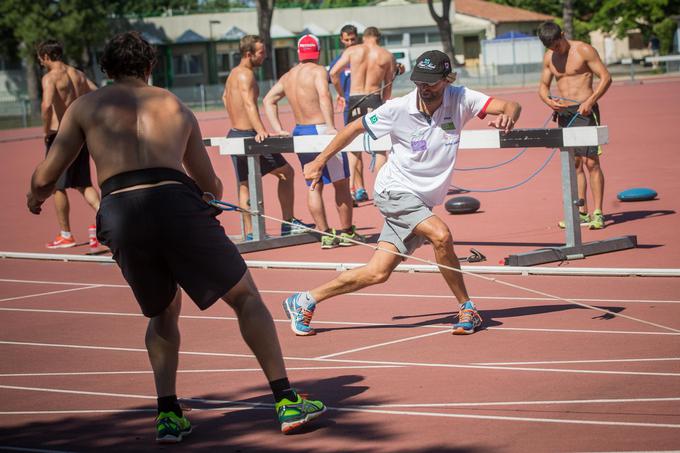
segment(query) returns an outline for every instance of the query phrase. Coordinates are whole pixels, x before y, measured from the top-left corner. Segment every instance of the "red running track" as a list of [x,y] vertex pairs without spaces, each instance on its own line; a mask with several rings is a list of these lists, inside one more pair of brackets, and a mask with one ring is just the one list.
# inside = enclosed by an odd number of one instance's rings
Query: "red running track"
[[[292,335],[279,305],[287,294],[319,284],[336,275],[329,271],[253,270],[253,275],[275,319],[292,382],[329,405],[328,415],[297,436],[283,437],[277,430],[266,381],[239,335],[233,313],[223,303],[201,313],[186,299],[181,324],[183,339],[178,388],[197,430],[185,442],[191,450],[262,451],[603,451],[680,450],[680,338],[677,333],[622,318],[616,318],[470,276],[467,284],[486,321],[483,330],[469,337],[453,337],[447,331],[457,308],[440,276],[429,274],[395,274],[388,283],[322,303],[313,322],[320,334],[306,339]],[[153,443],[154,390],[143,342],[145,323],[116,266],[97,264],[0,260],[0,447],[46,451],[142,451],[162,448]],[[677,141],[671,131],[680,110],[680,82],[663,81],[614,86],[601,105],[612,139],[603,160],[607,182],[608,227],[601,231],[584,231],[584,241],[636,233],[642,247],[565,264],[588,267],[678,267],[676,202]],[[560,217],[559,166],[556,160],[535,180],[516,191],[479,195],[483,212],[470,216],[443,216],[453,229],[458,249],[473,246],[483,250],[493,263],[507,254],[558,243],[564,238],[554,223]],[[501,280],[680,330],[680,278],[497,276]],[[56,228],[52,212],[36,218],[25,213],[23,194],[32,168],[42,155],[39,139],[0,143],[3,204],[1,250],[41,252]],[[371,251],[357,247],[320,252],[317,244],[250,254],[247,259],[350,262],[367,261]],[[514,182],[534,169],[548,152],[534,149],[501,173],[456,176],[456,184],[491,186]],[[546,114],[532,93],[504,93],[524,104],[522,126],[539,126]],[[657,189],[659,200],[634,204],[615,203],[615,192],[641,184]],[[462,153],[460,165],[492,163],[513,156],[512,151],[474,152]],[[356,223],[370,234],[379,231],[379,217],[369,202],[356,210]],[[74,231],[82,237],[92,215],[72,196]],[[220,135],[228,126],[223,119],[202,118],[205,136]],[[224,180],[233,180],[229,161],[210,152]],[[296,210],[305,219],[303,182],[298,176]],[[265,178],[269,214],[276,214],[272,182]],[[239,231],[234,213],[221,216],[229,232]],[[424,247],[417,255],[431,260],[432,252]]]

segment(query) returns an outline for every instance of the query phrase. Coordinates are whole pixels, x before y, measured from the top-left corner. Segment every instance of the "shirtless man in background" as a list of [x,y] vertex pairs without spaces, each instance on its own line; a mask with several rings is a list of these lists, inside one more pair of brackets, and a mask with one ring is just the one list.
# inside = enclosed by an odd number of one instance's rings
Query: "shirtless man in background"
[[[79,97],[97,89],[97,86],[80,71],[68,65],[63,62],[63,47],[57,40],[46,40],[37,47],[37,54],[40,64],[47,69],[47,73],[42,77],[42,92],[41,113],[46,151],[48,153],[56,135],[61,121],[68,107]],[[100,199],[99,195],[92,185],[90,173],[90,161],[87,146],[83,145],[75,161],[59,178],[54,196],[55,208],[60,232],[54,241],[47,244],[47,248],[66,248],[75,246],[76,242],[71,232],[69,217],[70,211],[70,205],[66,189],[74,188],[80,192],[86,201],[96,212],[99,208]],[[90,248],[97,248],[96,239],[90,238]]]
[[[593,126],[602,124],[597,102],[605,93],[611,84],[611,76],[595,49],[590,45],[581,41],[567,40],[559,26],[552,22],[545,22],[539,27],[538,36],[547,49],[544,58],[539,90],[540,99],[555,112],[560,127]],[[579,207],[581,224],[586,225],[591,229],[600,229],[604,227],[604,216],[602,210],[604,190],[604,176],[600,164],[601,148],[596,146],[574,148],[578,190],[578,195],[585,203]],[[584,164],[588,170],[594,206],[592,217],[588,214],[587,195],[587,184],[584,169]],[[550,96],[550,87],[554,77],[556,80],[559,97]],[[600,79],[598,86],[593,90],[593,75]],[[558,225],[564,229],[565,225],[562,220]]]
[[[260,118],[257,103],[259,95],[259,90],[254,73],[254,69],[261,66],[267,56],[264,42],[259,36],[247,35],[240,40],[241,61],[237,67],[233,69],[226,80],[223,95],[223,102],[231,120],[232,127],[228,133],[226,138],[241,137],[254,137],[258,143],[269,136]],[[272,174],[278,178],[278,197],[282,212],[283,219],[299,227],[299,229],[288,224],[281,224],[281,236],[304,231],[304,227],[312,226],[303,223],[294,217],[294,171],[281,154],[261,154],[260,159],[261,175]],[[249,196],[247,157],[233,155],[232,158],[239,183],[239,206],[249,210]],[[242,213],[246,240],[252,240],[252,220],[250,214]]]
[[[343,90],[340,81],[340,74],[348,64],[351,73],[348,124],[374,110],[391,98],[392,90],[392,82],[395,76],[396,66],[395,59],[391,52],[381,47],[379,43],[381,34],[376,27],[367,27],[362,36],[362,44],[347,47],[341,56],[330,71],[330,75],[339,97],[342,97]],[[376,152],[376,174],[386,161],[386,151]],[[363,182],[363,166],[356,166],[355,171],[355,180]],[[362,155],[357,152],[359,160]]]
[[[332,101],[328,87],[326,70],[318,62],[320,54],[320,43],[316,36],[307,34],[299,39],[297,49],[300,63],[281,77],[264,98],[263,104],[270,123],[277,134],[288,135],[282,128],[278,115],[277,102],[287,96],[297,124],[292,136],[330,134],[336,134]],[[355,245],[346,239],[359,240],[360,236],[352,224],[352,201],[349,185],[349,165],[346,153],[340,153],[328,161],[324,167],[322,180],[315,190],[308,190],[308,206],[318,229],[333,234],[321,237],[321,247],[325,249],[340,246]],[[333,183],[335,191],[335,199],[340,221],[339,237],[335,238],[336,230],[329,228],[322,196],[324,185]],[[318,153],[303,153],[297,154],[303,167],[317,157]]]
[[76,157],[83,142],[88,141],[102,191],[102,200],[97,219],[98,238],[110,248],[144,315],[149,318],[145,341],[158,395],[158,416],[156,420],[156,440],[163,443],[179,442],[193,430],[177,400],[176,383],[180,337],[178,322],[181,306],[181,287],[202,311],[221,298],[235,311],[243,338],[256,357],[269,382],[282,431],[286,433],[305,424],[325,411],[324,403],[303,398],[290,387],[273,320],[262,300],[244,261],[216,218],[216,211],[201,198],[206,191],[221,197],[223,187],[213,168],[203,143],[198,123],[192,112],[167,90],[147,85],[156,57],[154,48],[135,31],[117,35],[106,45],[101,60],[102,68],[115,83],[76,100],[65,114],[51,152],[33,173],[27,204],[31,213],[39,214],[43,203],[52,194],[58,177]]

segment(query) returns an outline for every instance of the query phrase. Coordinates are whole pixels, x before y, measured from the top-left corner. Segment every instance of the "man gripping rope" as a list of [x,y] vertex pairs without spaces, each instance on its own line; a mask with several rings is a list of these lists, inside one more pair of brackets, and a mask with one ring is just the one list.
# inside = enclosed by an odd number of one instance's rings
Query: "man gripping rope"
[[106,46],[101,59],[102,69],[115,83],[77,99],[65,113],[50,153],[34,172],[27,202],[30,212],[39,214],[43,203],[52,194],[58,177],[76,157],[83,143],[87,141],[101,183],[102,199],[97,218],[98,239],[109,247],[144,314],[149,320],[146,336],[146,346],[153,371],[158,399],[157,442],[178,442],[192,431],[191,423],[183,414],[176,395],[176,380],[180,339],[178,324],[181,305],[181,287],[202,311],[221,298],[236,311],[242,336],[258,360],[272,389],[281,429],[285,434],[325,412],[323,402],[304,399],[290,387],[273,320],[262,300],[244,261],[216,219],[216,211],[202,199],[203,191],[221,197],[223,184],[215,174],[203,143],[198,123],[192,112],[167,90],[147,85],[155,59],[155,50],[136,31],[116,35]]
[[[365,130],[375,139],[389,134],[394,147],[390,158],[377,175],[375,186],[375,203],[385,220],[376,251],[367,265],[344,272],[330,282],[306,292],[293,294],[283,302],[285,313],[291,320],[291,328],[298,335],[314,335],[315,331],[310,324],[316,305],[332,297],[351,292],[386,281],[403,257],[396,254],[409,255],[427,240],[433,245],[437,264],[460,269],[459,261],[454,251],[452,234],[447,225],[432,213],[432,208],[442,203],[447,193],[456,158],[461,129],[473,116],[498,115],[489,125],[507,132],[511,130],[519,117],[521,109],[519,103],[492,98],[461,86],[451,86],[455,79],[448,56],[440,51],[428,51],[418,57],[410,78],[417,87],[406,96],[389,101],[361,119],[355,120],[339,133],[319,156],[304,168],[305,177],[315,186],[322,176],[322,169],[326,162]],[[472,334],[481,324],[482,320],[468,294],[461,273],[442,267],[440,272],[460,305],[458,320],[453,326],[452,334]]]
[[[555,111],[559,127],[574,126],[593,126],[602,124],[597,102],[605,93],[611,84],[611,76],[594,48],[585,42],[566,39],[560,27],[552,22],[545,22],[539,27],[538,36],[548,50],[544,56],[543,67],[539,89],[539,95],[542,101]],[[604,227],[604,216],[602,210],[604,191],[604,177],[600,162],[601,146],[574,147],[577,183],[579,199],[584,200],[584,204],[579,209],[581,224],[592,229],[600,229]],[[588,214],[587,195],[587,184],[584,165],[588,170],[594,206],[592,217]],[[553,78],[556,79],[559,98],[550,97],[550,86]],[[593,75],[597,76],[600,81],[597,88],[593,91]],[[562,220],[558,226],[566,228]]]

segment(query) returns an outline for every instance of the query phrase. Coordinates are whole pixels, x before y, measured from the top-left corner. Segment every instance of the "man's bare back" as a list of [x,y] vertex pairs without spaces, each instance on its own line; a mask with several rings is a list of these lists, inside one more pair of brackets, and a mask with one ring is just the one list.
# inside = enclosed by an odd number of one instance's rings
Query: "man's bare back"
[[[182,161],[194,178],[202,172],[191,171],[206,163],[192,158],[204,149],[195,117],[177,98],[166,90],[148,85],[142,80],[130,78],[113,84],[77,99],[67,111],[54,147],[70,149],[81,144],[85,137],[91,155],[95,163],[100,183],[112,176],[127,171],[147,168],[162,167],[183,171]],[[196,180],[203,188],[203,181]]]
[[338,93],[343,94],[339,81],[339,73],[349,64],[351,73],[350,90],[350,96],[363,95],[371,93],[379,93],[383,86],[381,99],[385,100],[391,97],[391,82],[394,76],[396,66],[394,57],[391,52],[379,46],[379,32],[373,27],[368,27],[364,33],[364,43],[346,48],[341,56],[330,71],[331,78]]
[[327,121],[322,111],[323,103],[330,104],[330,96],[328,90],[327,77],[325,69],[316,63],[306,62],[298,65],[293,68],[280,79],[285,94],[293,111],[297,124],[322,124]]
[[87,79],[84,73],[70,66],[60,62],[55,62],[53,67],[42,77],[43,96],[43,100],[47,105],[51,106],[52,114],[49,123],[49,130],[53,131],[57,130],[67,108],[79,97],[96,89],[93,83]]
[[393,57],[391,53],[385,49],[376,45],[361,44],[347,49],[352,77],[350,87],[350,95],[365,94],[379,90],[384,82],[389,83],[394,72],[393,63]]

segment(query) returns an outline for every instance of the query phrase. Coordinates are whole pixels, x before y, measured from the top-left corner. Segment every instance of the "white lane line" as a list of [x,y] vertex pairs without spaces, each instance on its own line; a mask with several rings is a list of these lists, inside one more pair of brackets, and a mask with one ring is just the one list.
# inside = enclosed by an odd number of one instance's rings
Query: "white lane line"
[[[387,293],[358,292],[346,294],[345,296],[358,297],[382,297],[431,299],[449,299],[454,303],[454,297],[450,294],[437,295],[427,294]],[[129,288],[129,285],[119,284],[73,282],[9,279],[0,279],[0,282],[15,283],[38,284],[46,284],[72,286],[89,286],[93,285],[105,288]],[[652,304],[656,303],[661,304],[680,304],[680,300],[628,299],[583,298],[570,298],[571,300],[589,303],[637,303]],[[554,302],[555,299],[543,297],[505,296],[488,296],[472,295],[471,299],[494,300],[525,301],[536,301],[540,302],[545,301]],[[259,289],[260,293],[267,294],[292,294],[301,290],[269,290]]]
[[[328,409],[344,412],[354,412],[378,414],[432,417],[509,421],[567,424],[616,426],[667,428],[680,428],[680,424],[670,424],[635,422],[622,422],[598,420],[559,419],[543,418],[500,416],[457,414],[434,412],[386,410],[382,409],[368,409],[361,407],[335,407],[329,406]],[[141,399],[156,400],[156,396],[123,394],[44,388],[12,386],[0,385],[2,389],[45,392],[111,397],[109,396]],[[228,404],[237,406],[271,408],[273,404],[195,399],[182,399],[188,401],[206,402],[216,404]]]
[[514,362],[475,362],[476,365],[531,365],[554,364],[566,364],[589,363],[612,363],[635,362],[646,362],[669,361],[680,361],[680,357],[661,357],[659,358],[638,358],[616,359],[604,359],[582,360],[565,360],[543,361],[528,361],[524,362],[520,361]]
[[[507,327],[489,327],[485,330],[505,331],[545,332],[552,333],[577,333],[600,334],[648,335],[675,336],[680,336],[680,333],[668,332],[658,332],[610,330],[539,328]],[[109,312],[102,312],[71,310],[42,309],[28,308],[0,307],[0,311],[40,313],[67,314],[136,317],[145,319],[141,313]],[[393,328],[397,326],[401,328],[405,327],[417,329],[435,329],[440,330],[451,326],[444,324],[421,325],[409,324],[398,324],[340,321],[327,321],[315,320],[314,325],[353,326],[380,327]],[[180,319],[209,320],[215,320],[238,321],[237,317],[221,316],[195,315],[181,315]],[[290,321],[286,319],[274,319],[275,322],[280,323],[290,324]]]
[[44,296],[57,294],[70,292],[83,290],[97,288],[101,285],[91,285],[82,287],[66,289],[62,290],[47,292],[33,294],[0,299],[0,302],[12,301],[17,300]]
[[[680,373],[660,372],[610,371],[598,370],[567,369],[528,367],[498,366],[463,364],[430,363],[364,360],[324,358],[294,357],[285,356],[284,360],[292,360],[321,362],[380,365],[392,365],[408,367],[423,367],[469,369],[496,370],[509,371],[507,370],[537,372],[616,375],[674,377],[680,377]],[[146,349],[80,345],[55,344],[23,342],[0,341],[0,344],[39,347],[47,347],[77,349],[104,350],[147,353]],[[216,357],[234,357],[255,359],[254,355],[211,352],[179,351],[183,355],[190,355]]]
[[594,420],[560,419],[523,417],[474,415],[431,412],[386,410],[350,408],[332,408],[338,411],[351,412],[375,413],[380,414],[431,417],[456,418],[484,420],[511,421],[563,424],[591,425],[610,426],[646,427],[659,428],[680,428],[680,424],[643,423],[641,422],[621,422]]
[[[152,370],[129,370],[125,371],[102,371],[80,372],[47,372],[25,373],[0,373],[0,377],[42,377],[65,376],[93,376],[116,375],[130,375],[153,374]],[[400,368],[402,366],[390,365],[348,365],[346,366],[320,366],[298,367],[285,367],[290,371],[312,371],[335,370],[362,369]],[[240,372],[262,372],[262,368],[238,368],[216,369],[205,369],[185,370],[179,369],[177,373],[217,373]]]
[[316,357],[319,359],[324,359],[334,357],[351,353],[380,347],[410,341],[441,334],[446,333],[450,333],[451,329],[439,331],[400,339],[362,347],[338,352]]
[[0,445],[0,451],[16,451],[21,452],[44,453],[75,453],[65,450],[60,450],[42,449],[28,448],[20,447],[6,446]]
[[545,400],[523,401],[470,402],[444,403],[394,404],[366,405],[358,405],[353,407],[368,408],[400,408],[437,407],[474,407],[497,406],[511,406],[542,405],[558,405],[581,404],[613,404],[636,403],[661,402],[671,402],[680,401],[680,397],[659,397],[657,398],[630,398],[608,399],[561,400]]

